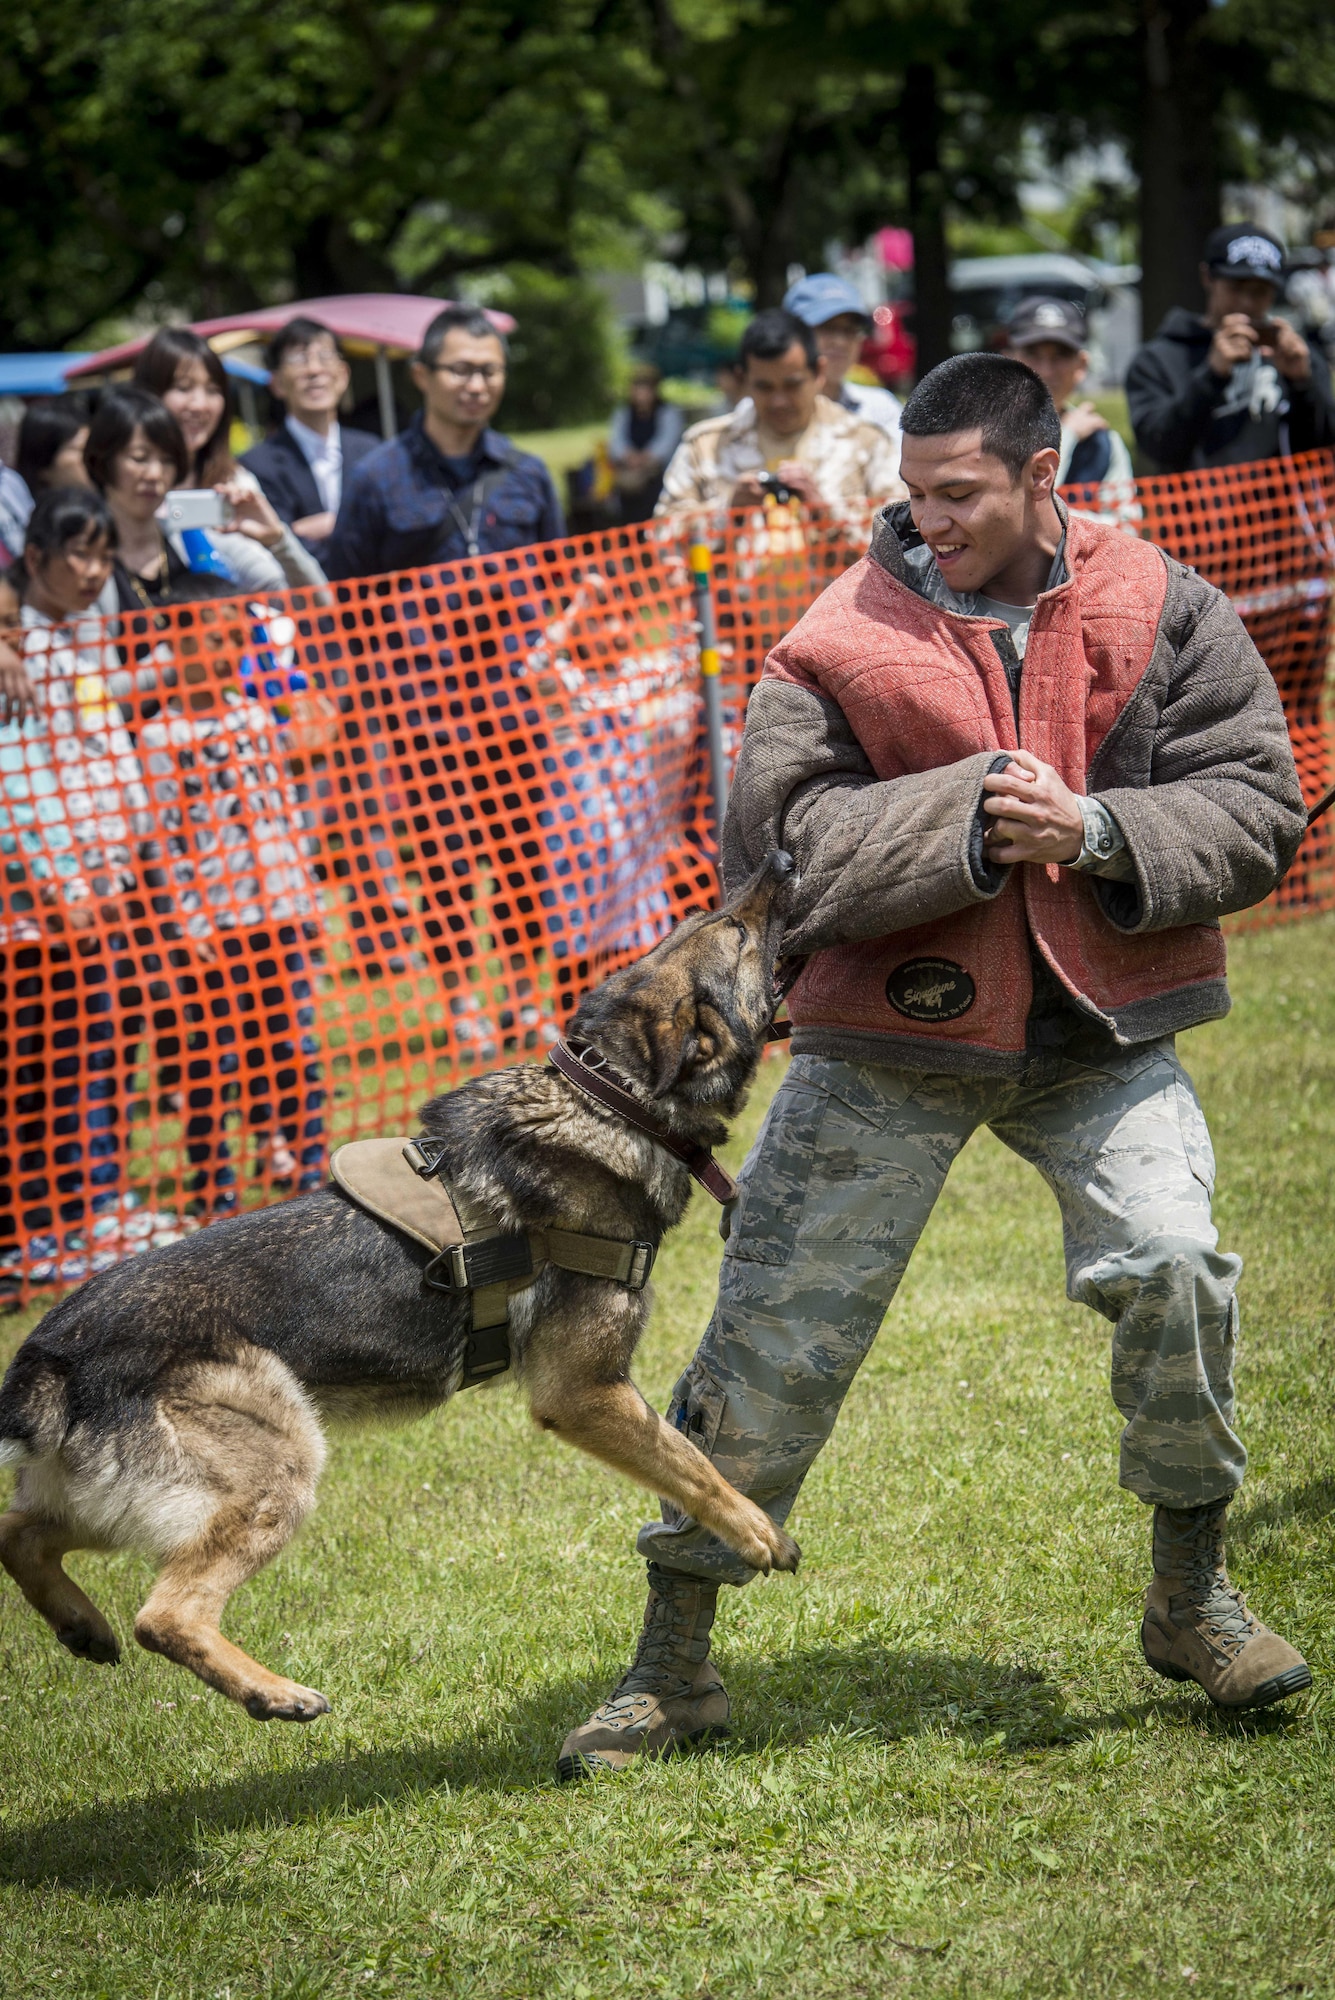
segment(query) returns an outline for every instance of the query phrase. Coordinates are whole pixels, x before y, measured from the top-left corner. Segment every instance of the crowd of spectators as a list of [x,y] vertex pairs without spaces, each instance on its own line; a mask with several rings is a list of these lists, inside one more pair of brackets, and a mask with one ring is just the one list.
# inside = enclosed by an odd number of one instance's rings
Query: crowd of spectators
[[[234,460],[232,389],[218,354],[189,328],[163,328],[138,353],[130,383],[103,391],[95,404],[71,395],[30,407],[21,426],[16,467],[0,466],[0,566],[21,557],[28,518],[42,493],[94,483],[117,525],[117,554],[99,608],[124,610],[214,594],[279,590],[488,554],[561,537],[566,523],[549,468],[494,427],[507,384],[507,339],[480,308],[448,305],[431,321],[410,371],[422,407],[388,443],[339,421],[350,391],[350,367],[332,331],[314,319],[296,316],[271,339],[266,356],[276,420],[263,440]],[[838,274],[818,271],[792,284],[781,308],[758,312],[718,382],[722,410],[688,427],[652,365],[634,367],[625,403],[612,414],[606,452],[612,519],[627,524],[702,508],[752,507],[783,495],[835,516],[904,495],[898,471],[900,403],[856,367],[871,321],[857,288]],[[1201,264],[1205,311],[1175,308],[1133,358],[1126,385],[1139,469],[1172,471],[1241,462],[1335,443],[1335,400],[1321,347],[1275,311],[1287,274],[1283,245],[1254,224],[1213,231]],[[1081,307],[1066,297],[1031,296],[1010,315],[1006,346],[1047,384],[1063,425],[1060,485],[1124,484],[1134,476],[1130,450],[1108,416],[1081,394],[1090,366],[1090,335]],[[212,495],[216,513],[162,518],[167,493]]]

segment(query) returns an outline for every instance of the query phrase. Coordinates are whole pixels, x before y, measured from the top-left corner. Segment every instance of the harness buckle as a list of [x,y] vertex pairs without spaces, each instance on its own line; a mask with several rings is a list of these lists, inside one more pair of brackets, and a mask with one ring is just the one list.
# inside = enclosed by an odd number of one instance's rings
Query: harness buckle
[[645,1287],[654,1266],[656,1254],[654,1244],[637,1239],[630,1244],[631,1253],[630,1267],[626,1282],[627,1290],[640,1291]]
[[531,1276],[533,1272],[532,1248],[527,1234],[509,1234],[444,1249],[426,1268],[423,1281],[434,1288],[453,1292],[476,1290],[489,1285]]
[[443,1163],[448,1143],[442,1139],[423,1136],[406,1141],[402,1149],[403,1158],[420,1177],[427,1179],[434,1177],[438,1174]]

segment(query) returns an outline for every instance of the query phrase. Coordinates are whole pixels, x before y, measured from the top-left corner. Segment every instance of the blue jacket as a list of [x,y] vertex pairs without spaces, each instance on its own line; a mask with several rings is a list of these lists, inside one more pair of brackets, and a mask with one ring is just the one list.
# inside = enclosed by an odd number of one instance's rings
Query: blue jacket
[[[323,504],[311,468],[299,445],[285,424],[242,457],[240,461],[254,476],[280,518],[287,524],[323,512]],[[367,456],[379,448],[380,440],[372,433],[340,426],[344,493],[354,469]],[[304,543],[322,563],[328,546],[328,539]]]
[[554,539],[565,533],[564,517],[548,469],[538,457],[520,451],[496,431],[484,430],[462,480],[427,437],[420,411],[400,435],[368,455],[344,486],[343,499],[324,566],[331,581],[458,561],[469,553],[467,529],[476,521],[477,553],[489,553]]

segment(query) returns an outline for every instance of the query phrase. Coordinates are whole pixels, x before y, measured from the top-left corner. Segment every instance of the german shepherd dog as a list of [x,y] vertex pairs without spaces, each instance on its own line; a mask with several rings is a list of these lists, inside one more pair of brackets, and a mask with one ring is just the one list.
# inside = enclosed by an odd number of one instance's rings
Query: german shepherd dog
[[[413,1417],[447,1399],[461,1383],[472,1295],[427,1289],[422,1278],[432,1254],[331,1187],[231,1219],[105,1271],[52,1309],[21,1347],[0,1387],[0,1462],[20,1465],[13,1509],[0,1518],[0,1561],[71,1653],[114,1664],[120,1649],[109,1623],[61,1566],[70,1550],[136,1548],[159,1561],[158,1579],[135,1621],[135,1639],[188,1669],[258,1719],[311,1720],[329,1709],[324,1695],[268,1671],[221,1635],[220,1620],[230,1595],[284,1547],[314,1503],[329,1421]],[[793,864],[777,853],[723,910],[688,918],[641,960],[611,977],[581,1003],[569,1039],[597,1048],[676,1139],[713,1147],[744,1104],[776,1006],[775,970]],[[512,1231],[554,1227],[654,1244],[683,1217],[691,1188],[687,1169],[671,1153],[548,1067],[521,1067],[484,1076],[421,1107],[422,1132],[445,1141],[445,1178]],[[510,1301],[511,1358],[536,1422],[676,1504],[762,1570],[796,1568],[798,1546],[645,1403],[628,1372],[649,1311],[649,1293],[549,1265]]]

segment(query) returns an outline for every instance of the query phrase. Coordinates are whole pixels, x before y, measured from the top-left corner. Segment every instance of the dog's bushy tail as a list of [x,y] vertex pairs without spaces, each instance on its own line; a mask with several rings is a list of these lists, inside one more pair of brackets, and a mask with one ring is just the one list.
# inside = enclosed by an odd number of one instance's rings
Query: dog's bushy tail
[[61,1376],[40,1360],[34,1365],[24,1365],[26,1358],[21,1349],[0,1387],[0,1467],[17,1464],[55,1452],[63,1442],[67,1426],[65,1385]]

